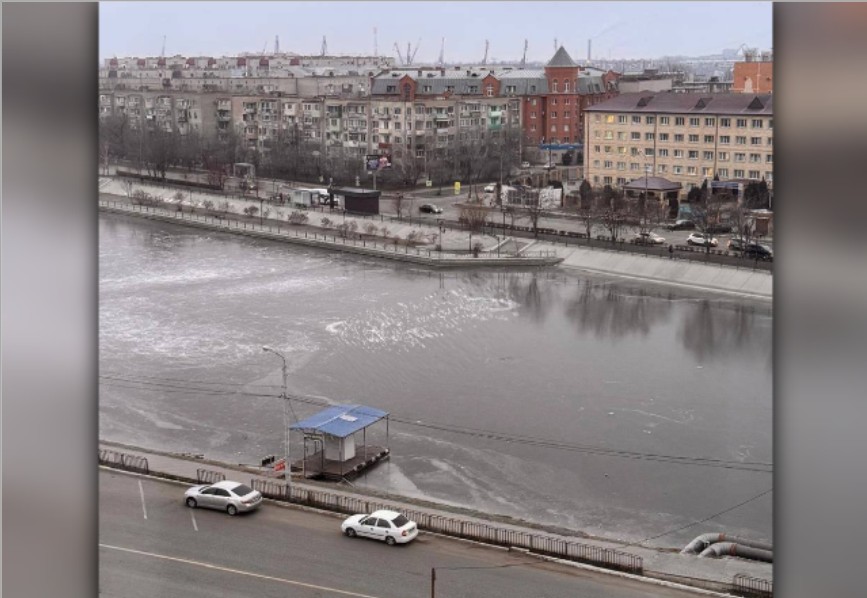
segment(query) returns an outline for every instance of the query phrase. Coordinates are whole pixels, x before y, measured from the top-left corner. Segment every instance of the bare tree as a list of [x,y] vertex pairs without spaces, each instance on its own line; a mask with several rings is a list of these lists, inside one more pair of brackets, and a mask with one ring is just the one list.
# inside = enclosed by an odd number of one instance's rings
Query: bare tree
[[407,207],[407,202],[405,197],[403,193],[399,193],[393,197],[392,202],[394,208],[397,215],[398,219],[401,219],[403,210]]
[[540,218],[544,211],[541,199],[537,193],[534,198],[530,198],[529,202],[525,206],[524,210],[533,230],[534,237],[538,237],[538,226]]
[[121,187],[124,192],[128,198],[131,198],[133,194],[133,181],[125,178],[121,182]]
[[605,185],[602,190],[601,199],[601,211],[600,218],[601,222],[609,234],[612,243],[616,243],[623,233],[627,225],[628,208],[628,204],[622,190],[613,188],[609,185]]
[[589,240],[592,236],[592,229],[593,225],[597,219],[596,206],[596,193],[588,181],[584,179],[579,188],[579,200],[577,206],[577,210],[579,217],[585,228],[585,234]]
[[471,231],[476,232],[480,231],[485,225],[489,214],[491,210],[480,202],[469,202],[460,205],[459,212],[459,221],[465,224]]

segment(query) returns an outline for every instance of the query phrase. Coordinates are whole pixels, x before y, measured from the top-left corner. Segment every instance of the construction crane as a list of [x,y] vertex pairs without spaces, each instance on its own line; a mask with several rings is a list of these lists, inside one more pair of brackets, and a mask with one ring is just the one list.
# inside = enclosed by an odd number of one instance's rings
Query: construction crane
[[373,27],[374,47],[374,57],[378,57],[378,50],[377,31],[377,27]]
[[529,40],[525,39],[523,53],[520,65],[522,69],[523,68],[524,68],[526,64],[526,57],[528,46],[528,41]]
[[323,57],[327,55],[327,45],[326,36],[323,36],[322,40],[321,51],[321,56],[324,56]]
[[420,38],[419,38],[416,45],[414,50],[412,54],[410,58],[408,52],[408,64],[413,64],[415,60],[415,57],[420,45]]
[[441,47],[438,59],[438,65],[443,67],[444,63],[444,46],[445,38],[443,37],[441,41]]
[[394,43],[394,48],[397,54],[397,56],[403,66],[405,64],[403,56],[397,42]]
[[275,55],[279,54],[279,36],[275,35],[274,52]]
[[558,42],[558,38],[554,38],[554,52],[556,53],[559,48]]
[[482,62],[481,65],[486,65],[487,63],[488,54],[489,50],[489,40],[485,39],[485,50]]
[[162,45],[160,57],[162,58],[165,57],[165,49],[166,41],[166,37],[164,34]]

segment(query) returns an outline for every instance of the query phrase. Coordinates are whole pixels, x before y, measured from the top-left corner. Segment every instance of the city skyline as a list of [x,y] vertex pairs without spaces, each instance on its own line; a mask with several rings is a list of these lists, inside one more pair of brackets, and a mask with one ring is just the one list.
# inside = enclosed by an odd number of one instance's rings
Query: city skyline
[[[395,46],[405,55],[408,43],[417,52],[414,64],[429,64],[438,61],[443,37],[445,62],[481,62],[489,41],[488,61],[520,61],[527,38],[527,62],[546,62],[554,53],[556,39],[576,61],[586,60],[588,41],[592,39],[591,59],[650,59],[671,56],[704,56],[743,46],[767,50],[772,49],[772,4],[768,2],[614,2],[512,2],[508,3],[472,2],[291,2],[170,2],[100,3],[99,28],[99,61],[114,57],[161,55],[165,36],[165,55],[218,56],[246,53],[273,53],[276,35],[280,41],[280,51],[318,56],[325,36],[329,55],[374,55],[375,27],[378,56],[393,56],[400,65]],[[554,26],[546,22],[527,28],[524,23],[538,22],[540,15],[557,15]],[[329,22],[316,23],[326,14]]]

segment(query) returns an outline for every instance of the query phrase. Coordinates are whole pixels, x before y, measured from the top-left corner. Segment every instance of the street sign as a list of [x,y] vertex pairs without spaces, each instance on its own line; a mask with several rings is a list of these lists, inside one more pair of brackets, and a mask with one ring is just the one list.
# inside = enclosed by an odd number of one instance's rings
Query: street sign
[[458,181],[457,180],[454,184],[454,194],[459,196],[461,188],[461,183]]
[[286,465],[286,463],[285,458],[281,458],[283,459],[277,460],[274,464],[274,471],[285,471]]
[[427,179],[426,182],[426,187],[432,187],[432,181],[431,179]]

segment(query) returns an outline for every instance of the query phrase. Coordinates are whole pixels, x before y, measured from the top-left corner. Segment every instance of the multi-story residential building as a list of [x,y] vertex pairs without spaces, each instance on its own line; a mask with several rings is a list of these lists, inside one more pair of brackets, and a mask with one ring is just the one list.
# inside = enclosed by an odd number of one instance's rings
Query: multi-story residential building
[[717,176],[722,180],[730,179],[773,180],[773,107],[771,94],[718,94],[635,93],[622,95],[587,109],[584,161],[585,178],[595,185],[620,186],[649,172],[682,185],[685,191]]

